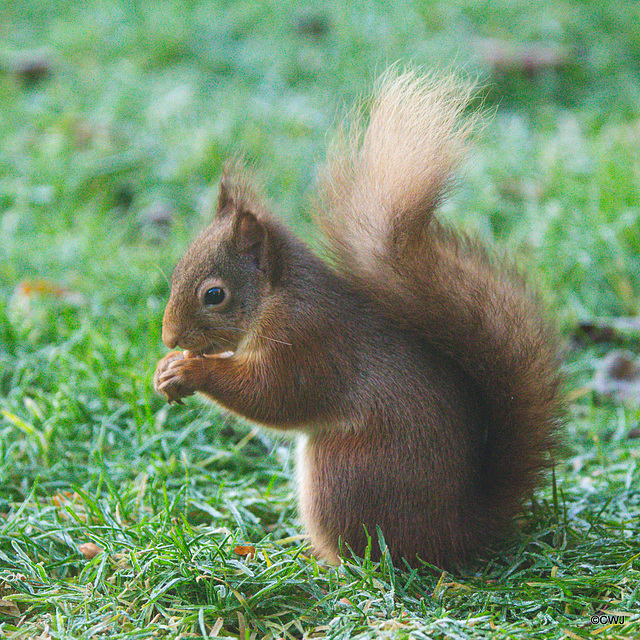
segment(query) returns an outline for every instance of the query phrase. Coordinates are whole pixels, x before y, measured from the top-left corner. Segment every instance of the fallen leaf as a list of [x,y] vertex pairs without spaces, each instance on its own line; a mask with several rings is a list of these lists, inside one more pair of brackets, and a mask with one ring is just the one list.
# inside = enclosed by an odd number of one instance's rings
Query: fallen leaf
[[52,496],[51,499],[52,503],[60,510],[60,515],[64,520],[69,518],[67,511],[72,511],[82,523],[87,521],[87,516],[85,507],[81,497],[77,492],[63,491]]
[[49,632],[50,628],[48,623],[46,621],[44,624],[44,629],[40,635],[36,636],[33,637],[33,640],[53,640],[53,638],[50,634]]
[[30,88],[47,79],[52,75],[53,65],[53,61],[50,55],[44,50],[36,50],[34,51],[24,51],[15,56],[12,62],[13,71],[17,79],[22,82],[24,87]]
[[92,542],[87,542],[89,543],[84,543],[78,546],[79,552],[88,560],[92,559],[98,555],[104,552],[104,549]]
[[622,401],[629,401],[635,403],[640,403],[640,358],[635,358],[633,354],[627,351],[615,350],[609,353],[602,361],[595,374],[593,384],[593,389],[600,394],[612,397]]
[[595,343],[610,342],[616,337],[612,327],[605,324],[601,325],[593,321],[586,321],[578,324],[574,332],[574,340],[579,343],[584,342]]
[[247,638],[246,629],[246,620],[243,614],[239,611],[237,611],[239,638]]
[[626,340],[640,337],[640,317],[621,317],[617,318],[601,318],[583,321],[579,323],[574,331],[574,341],[581,343],[585,342],[594,343],[611,342],[619,340]]
[[77,492],[66,491],[62,491],[53,495],[51,498],[52,503],[57,507],[61,508],[60,507],[68,505],[72,503],[76,503],[81,502],[81,498]]
[[520,72],[528,76],[534,76],[543,70],[562,68],[572,61],[573,57],[569,49],[563,46],[532,43],[522,45],[509,41],[494,39],[479,39],[476,44],[478,54],[482,61],[498,73],[513,72]]
[[328,15],[323,12],[317,12],[306,12],[298,17],[295,27],[297,33],[304,36],[309,36],[318,39],[327,34],[331,28],[331,23]]
[[67,293],[67,289],[58,285],[55,283],[42,279],[36,279],[32,280],[25,280],[20,282],[17,287],[18,291],[23,295],[30,297],[36,295],[51,295],[55,297],[61,297]]
[[168,236],[175,217],[175,210],[167,203],[159,201],[153,203],[146,208],[138,215],[137,224],[140,232],[147,240],[158,241],[165,240]]
[[0,614],[13,616],[18,617],[21,615],[20,609],[15,602],[8,600],[1,599],[0,602]]
[[209,638],[214,638],[218,637],[219,633],[222,628],[224,624],[224,620],[222,617],[218,617],[215,623],[211,629],[209,633]]
[[256,550],[253,545],[235,545],[234,551],[237,555],[251,559],[255,557]]
[[82,295],[56,283],[45,279],[37,278],[35,279],[29,279],[21,281],[15,288],[14,293],[14,297],[26,299],[30,299],[41,296],[53,298],[61,300],[67,303],[76,305],[82,303]]

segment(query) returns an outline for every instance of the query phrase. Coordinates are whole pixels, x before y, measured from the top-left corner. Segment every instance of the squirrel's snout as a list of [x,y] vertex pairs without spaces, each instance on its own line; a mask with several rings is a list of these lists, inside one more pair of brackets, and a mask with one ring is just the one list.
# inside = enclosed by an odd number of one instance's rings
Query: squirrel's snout
[[178,345],[180,338],[180,334],[176,327],[170,323],[168,323],[165,318],[163,322],[162,335],[162,340],[166,347],[170,349],[174,348]]
[[162,335],[162,340],[166,347],[170,349],[171,349],[175,348],[178,344],[178,338],[172,335],[167,336],[167,335],[164,329]]
[[162,322],[162,341],[167,348],[174,349],[179,345],[180,341],[183,336],[185,328],[179,319],[180,317],[178,313],[176,313],[175,306],[170,299],[164,311]]

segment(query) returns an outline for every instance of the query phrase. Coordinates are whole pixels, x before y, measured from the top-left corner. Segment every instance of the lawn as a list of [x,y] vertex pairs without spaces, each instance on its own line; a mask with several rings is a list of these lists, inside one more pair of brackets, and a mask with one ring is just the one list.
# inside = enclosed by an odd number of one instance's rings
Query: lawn
[[[84,2],[9,0],[0,6],[0,621],[0,638],[235,638],[636,638],[640,636],[640,385],[631,372],[622,382],[603,377],[603,366],[617,349],[640,354],[640,246],[640,4],[631,0],[388,2],[310,4],[244,0],[232,2],[88,0]],[[563,366],[569,400],[562,457],[549,484],[535,495],[522,519],[522,533],[497,553],[453,574],[430,567],[411,572],[363,559],[332,568],[311,558],[296,514],[291,443],[243,424],[195,398],[171,408],[151,388],[155,363],[165,352],[159,336],[172,268],[193,235],[211,216],[224,159],[241,152],[259,173],[273,208],[299,233],[315,242],[309,214],[315,174],[339,115],[370,88],[377,74],[397,60],[433,69],[454,67],[478,80],[485,122],[441,216],[518,258],[556,316],[567,346]]]

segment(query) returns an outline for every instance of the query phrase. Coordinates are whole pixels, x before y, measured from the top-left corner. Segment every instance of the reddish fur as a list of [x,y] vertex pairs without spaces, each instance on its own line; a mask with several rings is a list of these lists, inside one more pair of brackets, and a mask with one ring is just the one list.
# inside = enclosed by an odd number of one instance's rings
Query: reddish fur
[[[317,553],[335,561],[340,541],[360,556],[365,552],[367,530],[373,541],[373,556],[379,555],[376,529],[379,525],[394,560],[415,564],[418,558],[444,566],[456,565],[501,537],[552,458],[559,406],[556,337],[515,270],[469,239],[441,226],[432,216],[464,147],[470,125],[458,122],[470,90],[451,79],[435,81],[406,74],[385,78],[378,90],[367,130],[352,127],[325,171],[320,220],[336,262],[331,268],[271,217],[241,177],[223,177],[217,219],[194,242],[176,269],[164,320],[163,339],[168,346],[199,352],[234,350],[233,358],[166,356],[157,367],[155,385],[172,401],[199,391],[240,415],[266,426],[303,432],[298,458],[301,515]],[[204,307],[199,296],[211,277],[224,281],[234,296],[228,308],[218,313]]]

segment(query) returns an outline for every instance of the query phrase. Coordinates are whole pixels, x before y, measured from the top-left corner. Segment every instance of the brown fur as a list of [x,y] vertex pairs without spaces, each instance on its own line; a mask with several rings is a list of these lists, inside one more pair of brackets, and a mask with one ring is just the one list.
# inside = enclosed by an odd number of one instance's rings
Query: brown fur
[[[500,537],[550,461],[555,438],[559,404],[556,337],[514,269],[495,260],[481,246],[441,226],[432,216],[459,159],[471,124],[459,120],[471,90],[451,78],[436,80],[407,74],[385,76],[378,88],[366,130],[353,124],[326,165],[318,216],[335,259],[335,267],[325,264],[267,213],[241,177],[223,176],[216,220],[195,240],[176,269],[163,324],[163,342],[188,351],[171,353],[158,363],[154,385],[173,402],[198,391],[246,418],[270,427],[301,432],[298,456],[300,512],[317,554],[336,561],[339,542],[361,556],[371,535],[374,557],[379,555],[376,527],[380,527],[394,561],[422,559],[443,566],[456,565]],[[202,301],[208,287],[221,285],[230,293],[223,307],[214,310]]]

